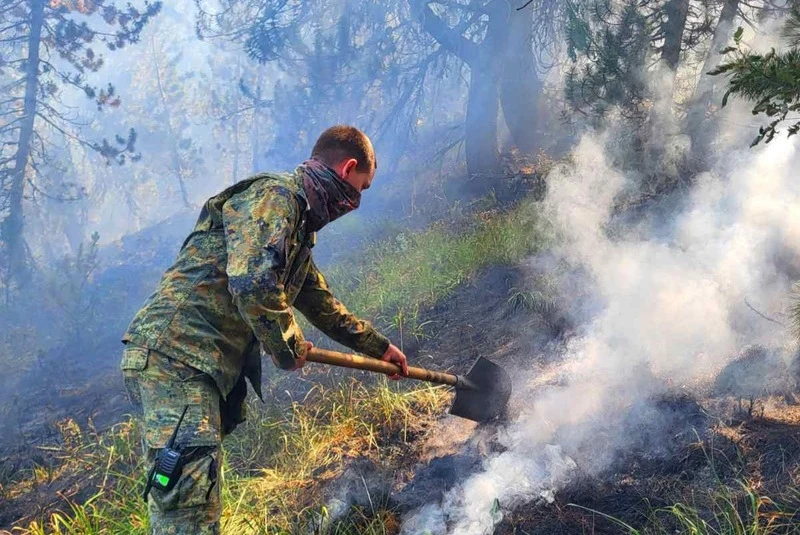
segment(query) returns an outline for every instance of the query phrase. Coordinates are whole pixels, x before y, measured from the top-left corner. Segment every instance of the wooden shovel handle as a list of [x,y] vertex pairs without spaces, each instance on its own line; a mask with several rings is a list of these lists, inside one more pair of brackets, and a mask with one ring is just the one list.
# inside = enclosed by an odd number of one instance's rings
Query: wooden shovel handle
[[[306,359],[309,361],[337,366],[381,373],[392,375],[401,373],[401,368],[394,364],[377,359],[316,348],[309,349]],[[421,368],[408,366],[408,378],[439,384],[455,386],[458,380],[457,376],[442,372],[438,372]]]

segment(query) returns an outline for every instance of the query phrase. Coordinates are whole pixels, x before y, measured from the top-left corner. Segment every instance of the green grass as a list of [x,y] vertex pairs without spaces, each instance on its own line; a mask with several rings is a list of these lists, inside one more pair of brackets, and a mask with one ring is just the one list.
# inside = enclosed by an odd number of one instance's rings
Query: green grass
[[441,222],[420,233],[401,233],[392,240],[374,245],[364,254],[359,267],[340,266],[328,271],[332,282],[336,283],[335,292],[348,307],[358,314],[375,319],[380,326],[392,328],[401,338],[406,336],[423,337],[428,326],[420,321],[421,312],[447,296],[481,269],[493,264],[513,264],[547,246],[553,240],[553,232],[547,221],[540,215],[537,203],[526,201],[506,213],[486,212],[474,214],[468,222],[461,222],[457,225],[468,229],[463,232],[454,232],[452,222]]
[[[791,483],[773,489],[773,497],[767,496],[755,481],[761,481],[760,474],[749,474],[748,463],[740,447],[735,447],[735,457],[714,447],[713,442],[705,443],[699,438],[694,447],[702,449],[711,477],[706,484],[696,484],[685,487],[677,480],[669,484],[666,477],[659,481],[657,498],[672,504],[660,507],[651,507],[647,494],[642,496],[642,511],[635,507],[629,510],[629,515],[639,518],[637,522],[623,520],[611,514],[574,504],[568,505],[602,517],[627,535],[791,535],[800,534],[800,491]],[[722,478],[721,473],[729,473],[728,478]]]
[[[147,523],[146,507],[141,498],[143,471],[140,457],[140,438],[135,425],[130,421],[122,422],[101,435],[92,429],[82,429],[72,420],[61,422],[62,446],[46,448],[53,460],[53,466],[31,468],[29,476],[6,488],[3,499],[16,499],[36,491],[39,487],[55,482],[65,490],[58,492],[63,506],[45,517],[31,521],[25,526],[17,526],[12,532],[29,535],[72,534],[144,534]],[[79,500],[72,494],[78,488],[90,492],[89,496]]]
[[630,533],[671,534],[675,532],[700,535],[771,535],[800,533],[800,505],[795,491],[791,491],[774,499],[763,495],[747,482],[741,482],[739,488],[732,488],[722,485],[699,496],[692,503],[679,503],[653,511],[650,527],[640,532],[635,530]]
[[572,506],[601,516],[619,528],[621,533],[632,535],[789,535],[800,533],[800,493],[794,488],[784,489],[783,493],[773,498],[763,495],[749,482],[742,480],[733,488],[718,481],[714,488],[694,491],[687,502],[679,501],[669,506],[650,509],[643,526],[636,527],[614,516],[573,504]]

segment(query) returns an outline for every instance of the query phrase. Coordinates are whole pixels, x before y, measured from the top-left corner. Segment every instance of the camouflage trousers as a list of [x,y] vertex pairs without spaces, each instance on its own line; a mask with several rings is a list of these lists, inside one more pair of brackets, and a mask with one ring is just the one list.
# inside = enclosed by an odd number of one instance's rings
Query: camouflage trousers
[[222,440],[221,395],[211,376],[155,351],[129,345],[124,351],[121,366],[128,393],[135,407],[140,410],[143,427],[143,446],[146,470],[150,469],[160,449],[166,445],[177,424],[184,407],[189,406],[175,441],[186,460],[180,477],[170,492],[151,488],[148,499],[151,533],[155,535],[219,535],[221,511],[221,464],[220,449]]

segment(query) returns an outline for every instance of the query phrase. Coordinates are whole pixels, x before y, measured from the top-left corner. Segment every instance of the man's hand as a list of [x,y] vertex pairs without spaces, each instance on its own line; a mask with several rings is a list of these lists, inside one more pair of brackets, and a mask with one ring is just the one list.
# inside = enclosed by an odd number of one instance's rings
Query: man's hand
[[305,348],[301,354],[296,357],[294,366],[285,370],[290,371],[295,371],[300,369],[304,367],[306,360],[308,350],[314,347],[313,343],[309,341],[304,341]]
[[390,376],[390,379],[397,380],[404,376],[408,376],[408,369],[406,356],[404,354],[398,347],[393,344],[390,344],[383,356],[380,359],[384,361],[393,363],[401,367],[402,371],[402,374],[395,374]]

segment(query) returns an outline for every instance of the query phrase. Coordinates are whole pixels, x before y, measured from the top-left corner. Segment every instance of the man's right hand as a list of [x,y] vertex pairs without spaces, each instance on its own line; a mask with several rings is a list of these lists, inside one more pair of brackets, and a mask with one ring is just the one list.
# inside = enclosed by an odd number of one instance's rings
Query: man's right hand
[[297,355],[294,366],[285,370],[290,371],[295,371],[303,368],[306,362],[306,358],[309,350],[314,347],[313,343],[309,341],[304,341],[305,347],[301,354]]
[[398,347],[391,343],[382,357],[381,360],[398,365],[402,369],[400,374],[389,375],[390,379],[397,380],[404,376],[408,376],[408,368],[406,356]]

